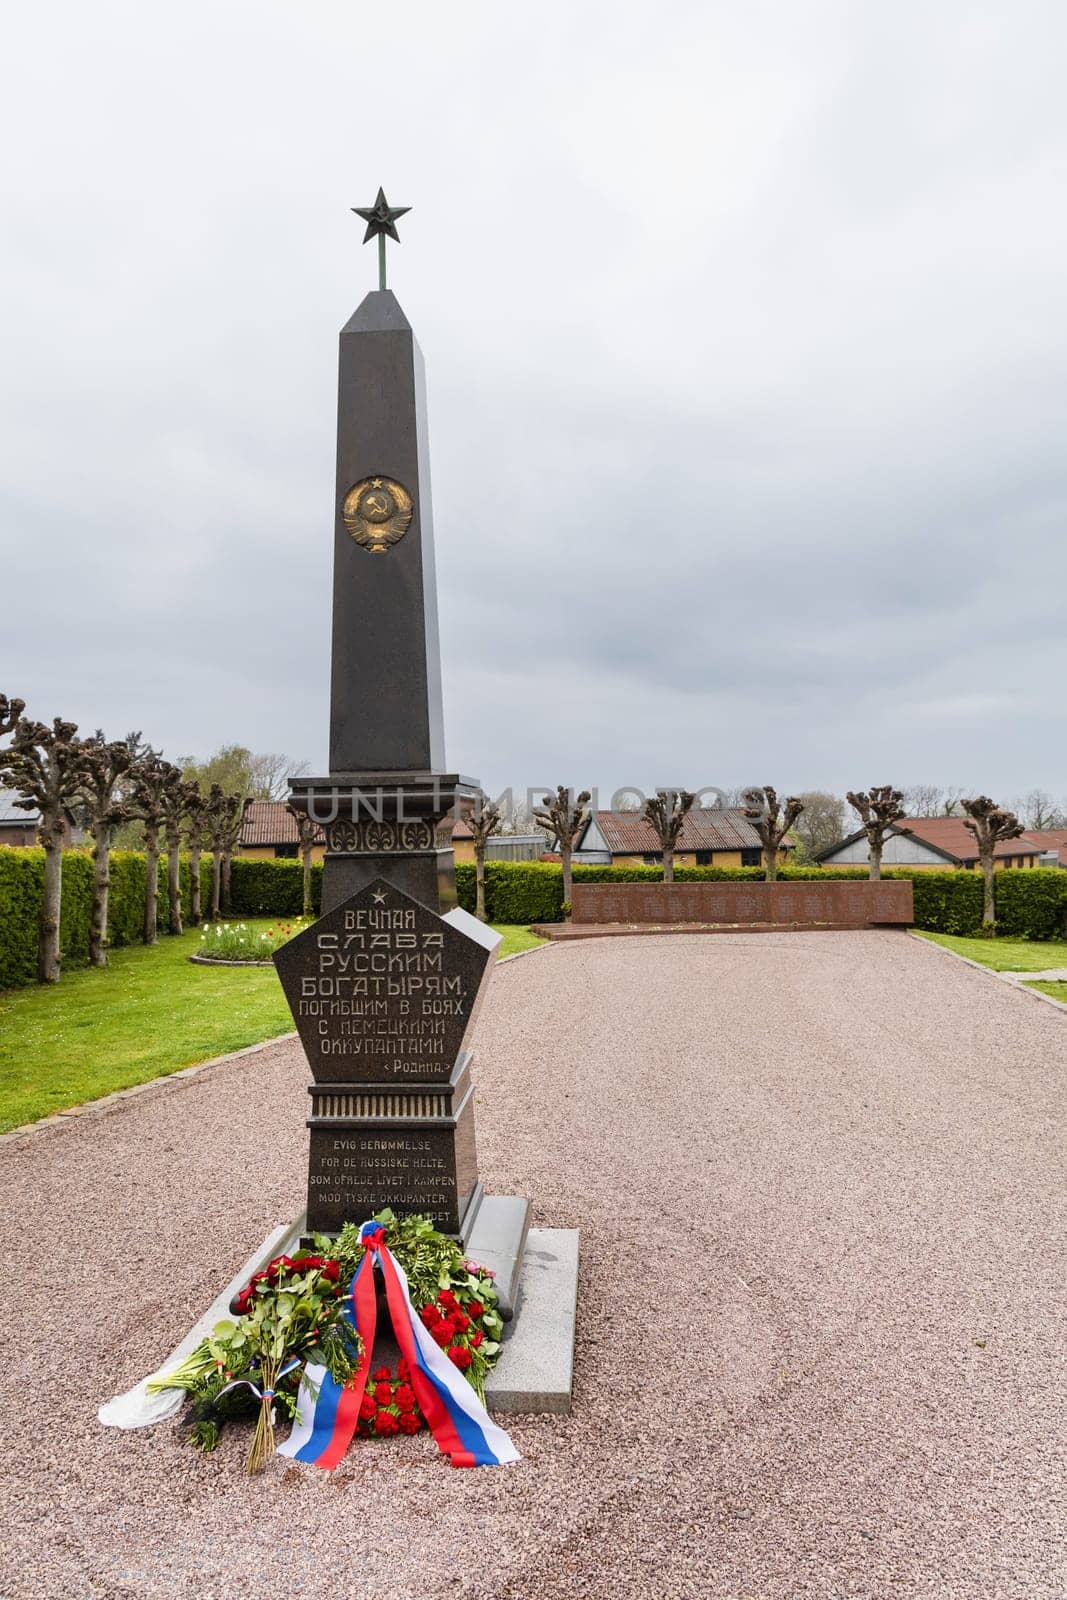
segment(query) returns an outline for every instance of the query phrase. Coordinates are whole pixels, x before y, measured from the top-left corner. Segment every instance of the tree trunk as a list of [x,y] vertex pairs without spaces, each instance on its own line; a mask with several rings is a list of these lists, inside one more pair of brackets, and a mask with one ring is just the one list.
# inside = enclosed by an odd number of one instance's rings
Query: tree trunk
[[674,869],[673,850],[669,847],[665,847],[663,851],[663,882],[669,884],[674,882]]
[[231,865],[232,857],[231,852],[228,850],[223,853],[221,864],[221,898],[222,910],[226,915],[230,915],[232,906],[231,893]]
[[107,965],[107,925],[109,885],[110,827],[107,823],[97,821],[93,828],[94,844],[93,848],[94,874],[93,899],[90,933],[90,960],[92,965],[102,967]]
[[302,848],[303,882],[303,916],[308,917],[313,916],[312,889],[312,874],[313,856],[312,845],[308,844]]
[[190,837],[190,925],[194,927],[199,925],[202,918],[200,872],[201,849],[199,837],[195,834]]
[[212,880],[210,914],[212,920],[218,921],[220,914],[220,905],[222,874],[222,854],[220,850],[212,849]]
[[485,893],[485,848],[475,845],[476,880],[476,906],[475,915],[481,922],[486,922]]
[[158,825],[145,823],[146,892],[143,931],[143,941],[145,945],[155,945],[158,937],[157,925],[158,911],[158,872],[159,848]]
[[60,977],[60,956],[59,947],[62,883],[63,837],[62,814],[57,806],[54,811],[47,811],[42,814],[40,837],[45,853],[43,895],[39,927],[38,960],[38,981],[42,983],[56,983]]
[[[573,888],[572,877],[572,846],[568,843],[561,845],[562,887],[563,901],[568,908],[571,906]],[[570,915],[569,908],[566,914]]]
[[869,850],[869,876],[871,880],[881,880],[881,865],[883,845],[871,843]]
[[991,843],[987,848],[980,850],[981,869],[984,881],[984,897],[983,922],[991,926],[995,921],[994,872],[993,847]]
[[168,839],[168,880],[169,902],[169,934],[174,935],[181,935],[183,931],[182,920],[182,905],[180,881],[180,838]]
[[777,848],[767,845],[763,852],[764,861],[765,881],[774,883],[777,879]]

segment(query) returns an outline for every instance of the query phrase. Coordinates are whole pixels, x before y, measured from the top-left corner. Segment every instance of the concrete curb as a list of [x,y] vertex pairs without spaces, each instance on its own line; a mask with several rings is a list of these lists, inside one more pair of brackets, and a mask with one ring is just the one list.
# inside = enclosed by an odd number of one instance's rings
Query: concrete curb
[[233,1052],[179,1069],[111,1093],[106,1096],[58,1111],[45,1118],[0,1133],[0,1145],[67,1124],[74,1118],[103,1114],[134,1097],[163,1092],[171,1086],[210,1070],[259,1052],[274,1045],[297,1038],[296,1031],[280,1034]]
[[956,960],[987,976],[1000,980],[1016,990],[1024,993],[1037,1000],[1053,1006],[1062,1011],[1067,1011],[1067,1004],[1027,986],[1030,981],[1034,981],[1040,975],[1020,972],[1000,972],[922,936],[922,934],[914,930],[908,930],[910,936],[922,944]]

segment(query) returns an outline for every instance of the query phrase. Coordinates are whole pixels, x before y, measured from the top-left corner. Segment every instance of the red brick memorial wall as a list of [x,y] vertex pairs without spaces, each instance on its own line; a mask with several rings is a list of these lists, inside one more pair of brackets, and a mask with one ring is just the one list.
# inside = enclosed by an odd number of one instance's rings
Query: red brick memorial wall
[[854,929],[883,924],[908,925],[913,921],[911,881],[865,881],[846,880],[822,883],[809,881],[745,882],[629,883],[575,884],[573,889],[572,924],[637,924],[705,923],[816,926]]

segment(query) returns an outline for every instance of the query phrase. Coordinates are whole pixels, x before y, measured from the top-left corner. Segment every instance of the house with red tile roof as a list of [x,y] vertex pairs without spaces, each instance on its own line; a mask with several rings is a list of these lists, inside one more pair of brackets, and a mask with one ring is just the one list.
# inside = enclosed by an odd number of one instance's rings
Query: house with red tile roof
[[[257,859],[296,859],[299,855],[297,823],[284,801],[261,801],[251,800],[246,803],[240,838],[239,854],[244,858]],[[319,827],[312,848],[313,862],[321,862],[325,852],[325,836]]]
[[[713,866],[727,868],[762,865],[762,849],[757,832],[741,808],[719,810],[694,808],[687,814],[674,854],[675,866]],[[575,864],[662,865],[662,849],[656,833],[640,812],[598,811],[591,816],[578,839],[573,857]],[[785,864],[794,846],[787,840],[779,852],[779,864]]]
[[[978,870],[980,866],[977,842],[961,816],[931,818],[903,818],[892,826],[887,836],[882,858],[883,867],[923,868],[943,871],[952,868]],[[994,868],[1038,868],[1043,848],[1036,836],[1025,833],[1017,838],[999,842],[994,849]],[[868,842],[861,828],[816,858],[825,866],[866,866],[868,862]]]

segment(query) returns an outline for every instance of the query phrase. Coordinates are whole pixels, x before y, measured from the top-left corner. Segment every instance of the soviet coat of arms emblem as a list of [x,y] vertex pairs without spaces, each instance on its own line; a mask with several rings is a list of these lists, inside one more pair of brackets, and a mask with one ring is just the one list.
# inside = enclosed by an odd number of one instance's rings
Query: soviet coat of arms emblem
[[375,477],[362,480],[348,491],[342,509],[343,520],[348,531],[358,544],[372,553],[384,553],[404,536],[412,520],[413,506],[411,497],[401,484],[386,478]]

